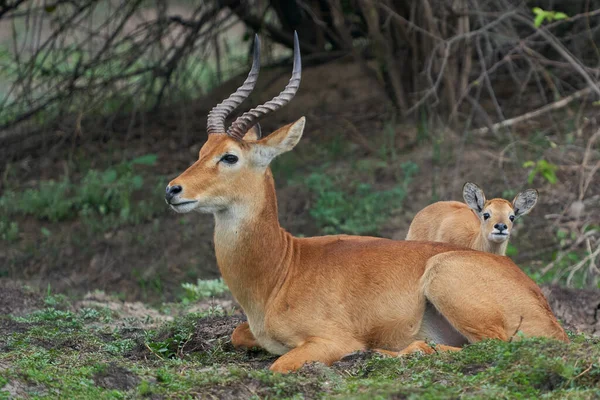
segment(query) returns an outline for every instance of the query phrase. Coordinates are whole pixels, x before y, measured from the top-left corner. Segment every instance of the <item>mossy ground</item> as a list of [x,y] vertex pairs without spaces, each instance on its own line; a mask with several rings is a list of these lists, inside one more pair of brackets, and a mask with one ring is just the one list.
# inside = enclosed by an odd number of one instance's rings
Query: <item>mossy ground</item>
[[[415,398],[423,399],[458,398],[553,398],[586,399],[600,397],[600,340],[572,334],[570,344],[544,339],[515,340],[509,343],[491,340],[467,346],[462,352],[427,355],[416,354],[403,358],[388,358],[369,353],[352,354],[329,368],[319,364],[306,365],[297,373],[286,375],[273,374],[267,368],[276,358],[262,351],[236,351],[229,340],[233,328],[244,319],[236,308],[223,308],[219,304],[231,304],[224,300],[203,301],[206,306],[170,304],[151,317],[123,315],[113,309],[56,296],[47,296],[38,302],[40,308],[17,310],[16,314],[3,316],[0,320],[0,398],[83,398],[106,399],[139,398]],[[30,299],[33,294],[25,289],[12,294]]]

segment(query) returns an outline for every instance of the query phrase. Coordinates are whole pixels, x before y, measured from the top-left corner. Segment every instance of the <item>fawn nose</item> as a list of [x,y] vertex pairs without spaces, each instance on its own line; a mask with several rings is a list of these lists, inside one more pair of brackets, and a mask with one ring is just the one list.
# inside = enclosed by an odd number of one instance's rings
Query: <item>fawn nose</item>
[[499,223],[494,225],[494,228],[497,229],[501,232],[505,230],[507,230],[507,225],[503,223]]
[[168,186],[166,187],[166,191],[165,198],[168,203],[173,197],[181,192],[182,192],[182,187],[179,185],[176,185],[172,186]]

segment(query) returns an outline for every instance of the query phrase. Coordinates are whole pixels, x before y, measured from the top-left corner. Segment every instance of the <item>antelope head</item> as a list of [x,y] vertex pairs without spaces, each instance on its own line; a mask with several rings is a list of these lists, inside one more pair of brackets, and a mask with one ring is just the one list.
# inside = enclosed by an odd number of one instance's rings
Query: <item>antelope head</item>
[[257,197],[255,188],[265,180],[265,173],[272,159],[284,152],[291,150],[300,140],[305,122],[304,116],[294,123],[285,126],[262,138],[258,120],[287,104],[294,96],[298,89],[301,78],[301,60],[297,34],[294,36],[294,60],[292,76],[286,88],[275,98],[239,116],[226,131],[225,126],[225,118],[246,99],[256,84],[260,67],[260,43],[257,35],[255,39],[252,68],[245,82],[228,98],[213,108],[209,113],[207,123],[208,139],[199,151],[199,159],[179,176],[170,182],[166,189],[165,200],[174,211],[183,213],[195,210],[207,213],[215,213],[226,210],[238,204],[250,204]]
[[512,202],[499,198],[486,201],[484,193],[476,184],[468,182],[463,186],[463,196],[466,203],[477,215],[481,222],[481,235],[492,243],[502,243],[509,239],[515,220],[523,215],[529,213],[536,204],[538,199],[538,192],[533,189],[529,189],[522,192],[517,195]]

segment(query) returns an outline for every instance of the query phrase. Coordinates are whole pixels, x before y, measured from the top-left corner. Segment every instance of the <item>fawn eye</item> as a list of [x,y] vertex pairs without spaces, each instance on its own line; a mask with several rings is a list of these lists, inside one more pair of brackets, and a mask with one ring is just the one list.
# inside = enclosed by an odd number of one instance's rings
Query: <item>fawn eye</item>
[[230,154],[226,154],[222,156],[220,160],[221,161],[225,162],[227,164],[233,164],[237,163],[238,159],[238,157],[234,155]]
[[488,213],[484,213],[483,216],[484,220],[486,220],[490,218],[490,214]]
[[515,217],[514,215],[510,215],[509,217],[510,221],[514,221]]

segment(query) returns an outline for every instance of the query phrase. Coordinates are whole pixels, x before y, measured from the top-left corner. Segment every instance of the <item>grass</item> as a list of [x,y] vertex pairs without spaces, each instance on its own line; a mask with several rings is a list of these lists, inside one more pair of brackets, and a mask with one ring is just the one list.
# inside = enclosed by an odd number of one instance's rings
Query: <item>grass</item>
[[[91,227],[104,229],[130,223],[138,223],[149,220],[153,216],[165,209],[159,196],[149,196],[152,200],[135,200],[135,195],[149,185],[141,174],[136,171],[136,166],[148,166],[156,163],[156,155],[150,154],[119,164],[102,171],[93,169],[89,170],[80,181],[73,181],[68,175],[57,181],[41,181],[37,187],[24,190],[18,187],[6,190],[0,198],[0,210],[3,216],[0,222],[0,238],[12,242],[18,238],[18,225],[10,219],[16,216],[31,216],[42,221],[57,222],[69,220],[79,217]],[[164,178],[154,184],[150,183],[150,189],[156,192],[164,186]]]
[[229,335],[239,320],[222,310],[212,310],[198,314],[184,312],[173,320],[155,328],[143,327],[132,330],[121,317],[104,308],[80,308],[76,312],[62,296],[49,296],[45,303],[52,304],[22,317],[4,316],[1,321],[3,350],[0,354],[0,398],[7,398],[10,391],[18,397],[47,398],[86,398],[117,399],[153,396],[164,398],[224,397],[245,398],[342,398],[346,399],[399,398],[437,399],[454,398],[552,398],[585,399],[600,396],[600,341],[571,333],[572,343],[566,343],[545,339],[526,339],[507,342],[488,340],[467,346],[460,353],[416,354],[402,358],[389,358],[366,353],[343,361],[330,368],[317,364],[306,366],[297,373],[286,375],[272,374],[267,368],[275,357],[261,351],[236,351],[230,344]]
[[182,286],[185,291],[182,301],[187,304],[199,301],[209,297],[211,297],[222,294],[229,291],[229,290],[221,277],[220,279],[206,280],[198,279],[196,284],[186,283],[182,284]]
[[308,178],[306,183],[309,188],[316,195],[316,199],[309,213],[316,221],[325,233],[376,234],[382,223],[386,221],[393,209],[400,209],[403,201],[408,193],[408,187],[414,175],[418,169],[414,163],[405,163],[401,165],[404,172],[404,179],[391,189],[383,190],[376,190],[371,184],[352,180],[349,185],[342,182],[350,178],[346,176],[333,176],[319,172],[312,173]]

